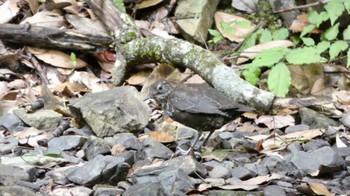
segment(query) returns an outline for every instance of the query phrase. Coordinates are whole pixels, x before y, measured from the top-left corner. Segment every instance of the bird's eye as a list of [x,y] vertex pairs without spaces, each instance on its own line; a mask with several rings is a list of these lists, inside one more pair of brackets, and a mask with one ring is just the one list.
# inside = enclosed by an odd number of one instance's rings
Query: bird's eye
[[163,85],[159,84],[157,87],[157,91],[162,91],[163,89]]

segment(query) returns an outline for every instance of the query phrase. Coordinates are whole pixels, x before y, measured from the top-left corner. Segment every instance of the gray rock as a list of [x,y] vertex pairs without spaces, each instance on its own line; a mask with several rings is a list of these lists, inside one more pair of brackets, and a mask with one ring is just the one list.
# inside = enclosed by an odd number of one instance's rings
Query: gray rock
[[108,196],[117,195],[121,195],[124,191],[118,188],[114,187],[100,187],[96,189],[93,195],[96,196]]
[[163,196],[170,195],[165,189],[160,182],[154,182],[146,185],[144,184],[137,184],[132,186],[123,193],[123,196]]
[[154,140],[151,138],[146,138],[143,142],[144,149],[142,150],[143,154],[144,152],[145,158],[151,159],[153,158],[168,159],[172,156],[173,152],[167,147],[159,142]]
[[90,160],[92,159],[98,155],[102,155],[109,154],[110,152],[111,147],[104,139],[95,137],[90,137],[83,147],[85,156],[88,159],[86,160]]
[[2,138],[0,140],[0,155],[4,155],[9,154],[14,150],[17,145],[18,147],[18,142],[17,138],[16,138],[12,136],[8,136],[10,137]]
[[53,129],[57,127],[61,121],[62,115],[52,110],[44,109],[37,110],[32,113],[27,113],[24,108],[20,108],[13,111],[15,115],[23,121],[28,125],[36,128],[40,130],[47,129]]
[[118,183],[117,187],[121,189],[125,190],[131,187],[132,186],[130,182],[124,181],[122,181]]
[[219,137],[224,140],[228,140],[232,138],[233,137],[233,133],[231,132],[223,132],[219,134]]
[[207,168],[209,177],[214,178],[222,178],[226,179],[230,177],[230,172],[229,168],[227,168],[220,163],[216,161],[209,161],[211,162],[206,162],[202,164]]
[[290,146],[289,144],[287,148],[289,151],[290,152],[294,153],[292,152],[302,151],[302,148],[300,143],[298,142],[295,142],[291,143]]
[[329,126],[339,126],[340,123],[332,119],[328,118],[328,117],[313,110],[304,107],[299,109],[299,114],[301,119],[301,123],[310,126],[311,129],[322,128],[326,128]]
[[285,158],[284,159],[279,156],[275,155],[270,155],[272,156],[268,156],[263,159],[260,164],[265,167],[268,168],[270,174],[271,173],[276,173],[284,175],[287,175],[300,176],[300,171],[289,161]]
[[17,167],[0,164],[0,184],[3,186],[9,186],[14,184],[15,182],[20,181],[31,181],[32,179],[30,175],[25,171],[22,169]]
[[256,173],[250,170],[245,167],[237,167],[231,170],[231,176],[237,178],[241,180],[247,180],[251,178],[256,176]]
[[76,136],[72,135],[74,136],[64,136],[56,137],[52,139],[48,142],[48,153],[55,153],[59,154],[64,151],[67,150],[72,150],[77,149],[83,145],[87,140],[87,138],[86,137]]
[[173,166],[184,170],[186,174],[190,175],[193,174],[198,174],[204,177],[207,175],[207,171],[203,165],[199,163],[196,159],[191,156],[180,156],[166,161],[161,164],[161,166]]
[[123,87],[118,87],[107,91],[96,93],[88,94],[83,97],[73,100],[69,106],[71,111],[79,120],[84,121],[89,125],[98,137],[104,137],[113,136],[118,133],[136,132],[143,129],[147,124],[151,113],[151,109],[143,101],[139,92],[134,87],[128,86]]
[[350,165],[350,156],[347,156],[345,159],[345,163],[348,168]]
[[269,171],[267,167],[259,164],[253,163],[247,163],[249,164],[245,164],[244,167],[260,176],[268,175],[269,173]]
[[328,142],[324,140],[320,139],[314,139],[316,140],[312,140],[304,144],[303,147],[306,152],[311,151],[313,151],[321,148],[326,146],[330,146]]
[[[300,11],[298,10],[291,10],[293,11],[279,13],[279,14],[283,20],[283,25],[288,28],[289,27],[290,27],[293,22],[297,17],[300,13]],[[272,8],[274,9],[272,10],[278,10],[285,9],[296,6],[296,1],[292,1],[274,0],[269,0]]]
[[345,127],[350,128],[350,112],[346,113],[340,120],[340,121]]
[[89,188],[83,186],[79,186],[71,187],[67,186],[69,187],[57,187],[52,191],[50,195],[83,195],[85,196],[92,195],[93,192],[94,191]]
[[285,129],[285,133],[291,133],[307,130],[308,130],[311,128],[307,125],[303,124],[297,124],[299,125],[290,126]]
[[20,186],[0,186],[0,195],[7,196],[20,196],[18,195],[25,196],[34,196],[36,195],[33,191],[28,188]]
[[216,166],[211,170],[208,172],[209,177],[214,178],[221,178],[226,179],[230,177],[231,176],[230,172],[226,167],[219,165],[217,166]]
[[220,186],[225,185],[225,180],[221,178],[205,178],[204,181],[206,183],[208,183],[213,186]]
[[119,133],[121,134],[117,134],[112,137],[109,137],[105,138],[105,140],[111,147],[114,145],[118,144],[123,146],[128,150],[141,150],[142,146],[142,145],[138,140],[135,135],[134,135],[130,133]]
[[328,147],[323,147],[321,148],[313,151],[305,152],[297,152],[293,153],[293,155],[291,159],[291,162],[299,169],[304,171],[308,173],[311,173],[317,171],[320,167],[321,165],[328,166],[337,167],[339,171],[340,169],[344,164],[346,162],[337,154],[336,154],[332,148]]
[[169,195],[185,195],[185,193],[194,188],[194,182],[182,169],[176,168],[172,166],[159,166],[161,167],[156,167],[141,169],[135,172],[131,177],[131,181],[134,185],[129,189],[131,189],[136,185],[142,184],[144,187],[146,183],[148,187],[150,184],[159,182],[163,188],[160,190],[162,190]]
[[270,185],[272,186],[268,186],[264,188],[264,195],[268,196],[272,195],[270,196],[285,196],[286,194],[284,190],[279,186],[275,185]]
[[208,32],[207,29],[210,29],[213,23],[214,13],[219,2],[219,0],[199,0],[195,1],[189,0],[178,1],[178,5],[175,11],[175,17],[177,18],[176,22],[182,30],[182,34],[186,39],[191,41],[195,40],[197,42],[202,43],[206,41]]
[[120,181],[125,180],[128,172],[129,166],[125,161],[122,157],[106,156],[98,155],[93,159],[87,162],[82,166],[68,169],[65,171],[65,175],[70,181],[80,185],[90,186],[99,183],[104,183],[112,185],[116,185]]
[[336,147],[331,148],[338,154],[342,157],[346,157],[350,156],[350,147],[344,147],[340,148]]
[[262,191],[254,191],[256,192],[250,191],[239,191],[223,190],[211,190],[206,194],[209,196],[259,196],[263,195]]
[[23,121],[19,118],[13,113],[7,113],[0,117],[0,126],[4,127],[5,128],[10,131],[11,131],[17,127],[20,126],[24,126],[24,125]]

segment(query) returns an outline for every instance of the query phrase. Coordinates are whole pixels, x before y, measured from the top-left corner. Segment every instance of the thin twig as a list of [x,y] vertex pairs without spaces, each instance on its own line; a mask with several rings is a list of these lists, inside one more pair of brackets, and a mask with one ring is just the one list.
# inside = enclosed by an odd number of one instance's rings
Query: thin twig
[[272,12],[276,14],[279,13],[287,12],[291,11],[303,9],[312,7],[316,7],[317,6],[326,4],[329,0],[320,0],[316,2],[303,5],[291,7],[290,8],[282,9]]

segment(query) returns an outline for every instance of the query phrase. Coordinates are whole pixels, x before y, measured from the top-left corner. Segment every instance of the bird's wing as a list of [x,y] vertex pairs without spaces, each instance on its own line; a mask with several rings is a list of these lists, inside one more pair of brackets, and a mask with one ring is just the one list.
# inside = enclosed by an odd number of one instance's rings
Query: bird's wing
[[[195,88],[188,88],[184,91],[185,90],[174,90],[169,98],[170,104],[177,109],[181,111],[184,111],[192,113],[216,114],[218,114],[226,116],[226,115],[222,110],[221,100],[216,99],[218,98],[212,96],[210,92],[205,91],[201,91]],[[231,109],[237,108],[233,104]],[[226,102],[225,105],[227,105]]]

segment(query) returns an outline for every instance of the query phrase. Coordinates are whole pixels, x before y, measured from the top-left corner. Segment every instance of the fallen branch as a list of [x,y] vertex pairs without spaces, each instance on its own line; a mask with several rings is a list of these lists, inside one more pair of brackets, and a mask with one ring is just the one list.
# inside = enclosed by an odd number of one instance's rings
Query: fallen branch
[[119,84],[124,80],[128,66],[142,63],[159,62],[164,62],[184,66],[189,68],[200,76],[215,88],[229,97],[232,101],[247,104],[259,111],[264,112],[269,110],[275,96],[271,93],[257,88],[240,78],[238,74],[232,69],[223,64],[213,53],[198,46],[182,40],[176,39],[165,39],[157,37],[141,38],[138,30],[128,15],[118,10],[111,0],[89,0],[88,3],[94,12],[109,30],[114,33],[118,55],[114,70],[112,74],[115,84]]

